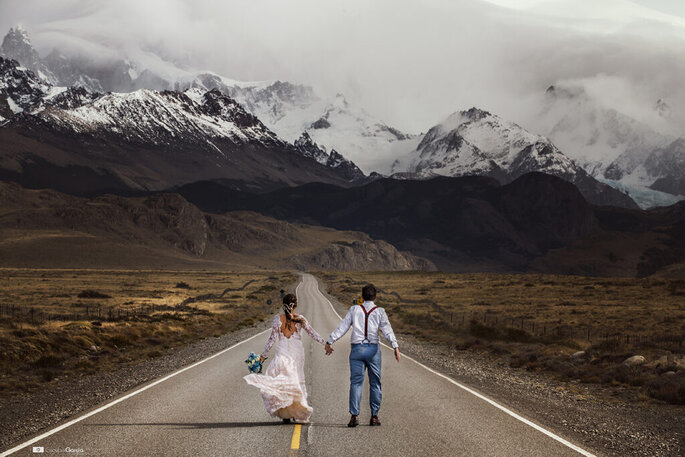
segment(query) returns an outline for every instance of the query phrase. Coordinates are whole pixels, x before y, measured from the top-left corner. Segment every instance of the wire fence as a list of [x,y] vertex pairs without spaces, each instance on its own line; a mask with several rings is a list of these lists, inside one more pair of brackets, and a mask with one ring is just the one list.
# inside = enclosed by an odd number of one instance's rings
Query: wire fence
[[648,345],[669,350],[685,350],[685,325],[681,333],[659,334],[639,333],[616,329],[612,329],[605,326],[588,324],[577,324],[573,325],[560,323],[542,322],[533,318],[510,316],[503,313],[470,311],[458,312],[448,311],[441,314],[429,312],[427,318],[431,325],[445,325],[460,330],[473,332],[475,325],[478,334],[478,326],[481,326],[481,332],[486,335],[489,329],[492,334],[508,335],[510,337],[523,339],[527,336],[540,340],[570,340],[585,341],[592,344],[606,343],[604,344]]
[[83,321],[87,320],[108,321],[118,321],[151,316],[153,313],[177,311],[177,307],[165,305],[146,304],[118,306],[87,305],[71,307],[69,311],[50,312],[33,307],[21,306],[0,303],[0,317],[9,319],[13,322],[24,322],[34,324],[52,321]]

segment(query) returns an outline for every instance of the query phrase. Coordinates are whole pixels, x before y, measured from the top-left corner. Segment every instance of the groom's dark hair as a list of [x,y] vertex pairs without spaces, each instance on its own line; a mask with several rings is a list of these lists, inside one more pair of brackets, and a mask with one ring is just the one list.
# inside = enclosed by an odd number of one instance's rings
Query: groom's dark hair
[[366,284],[362,289],[362,298],[366,301],[372,301],[376,299],[377,292],[375,286],[372,284]]

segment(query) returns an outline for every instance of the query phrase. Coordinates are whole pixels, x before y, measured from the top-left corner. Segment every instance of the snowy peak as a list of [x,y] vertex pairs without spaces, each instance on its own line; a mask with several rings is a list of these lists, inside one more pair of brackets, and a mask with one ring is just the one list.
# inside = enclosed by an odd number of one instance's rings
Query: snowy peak
[[206,149],[217,149],[215,140],[226,141],[232,144],[260,144],[268,147],[286,145],[275,134],[228,96],[217,91],[210,91],[203,94],[191,93],[192,97],[185,93],[170,91],[159,92],[145,89],[127,93],[92,94],[82,88],[73,88],[55,97],[49,108],[36,115],[60,129],[81,134],[97,135],[122,141],[171,146],[194,143]]
[[476,162],[482,160],[492,160],[502,169],[509,169],[517,155],[528,145],[539,143],[550,143],[545,138],[530,133],[516,124],[504,120],[486,111],[476,108],[457,112],[429,130],[417,147],[421,159],[413,165],[422,171],[436,166],[427,166],[426,160],[436,164],[444,163],[452,166],[435,173],[453,175],[457,172],[461,174],[468,170],[468,166],[477,166]]
[[349,160],[344,157],[334,149],[333,149],[330,154],[326,163],[326,166],[335,170],[342,176],[349,181],[352,182],[364,179],[366,177],[362,170]]
[[635,207],[634,202],[623,194],[595,180],[546,138],[529,132],[520,126],[478,108],[454,113],[428,131],[407,158],[398,161],[393,171],[427,176],[434,174],[446,176],[486,175],[505,181],[510,181],[528,172],[541,172],[557,176],[574,183],[589,200],[597,204],[611,204],[620,206]]
[[45,98],[51,91],[51,86],[40,79],[30,70],[19,65],[17,61],[0,57],[0,117],[7,119],[20,112],[35,110],[41,106]]
[[258,118],[246,111],[240,104],[230,97],[217,90],[212,90],[205,93],[202,98],[202,102],[203,112],[208,115],[218,117],[233,123],[239,127],[245,129],[249,128],[254,129],[267,130]]
[[334,149],[327,155],[326,148],[320,146],[312,140],[311,136],[307,132],[303,132],[301,136],[294,143],[296,150],[305,157],[309,157],[326,166],[333,169],[347,180],[352,182],[364,179],[366,176],[360,168],[356,166],[353,162],[347,159]]
[[295,148],[304,156],[311,158],[322,164],[327,164],[329,157],[324,148],[321,147],[315,143],[307,132],[303,132],[301,136],[294,143]]
[[78,65],[76,59],[71,59],[62,54],[58,50],[54,50],[48,54],[44,61],[47,66],[54,75],[59,84],[65,86],[71,86],[82,87],[92,92],[99,92],[101,93],[106,91],[100,81],[84,72]]
[[33,71],[37,75],[44,80],[54,85],[57,81],[54,75],[41,60],[39,55],[31,43],[28,34],[20,25],[15,28],[10,28],[9,32],[6,34],[0,47],[0,55],[16,60],[22,65]]
[[664,147],[656,149],[645,159],[643,167],[648,175],[657,177],[653,183],[649,186],[652,189],[678,196],[685,196],[685,138],[678,138],[671,143]]
[[670,166],[678,155],[678,149],[671,146],[676,138],[683,133],[666,98],[662,98],[644,109],[639,120],[623,111],[610,102],[588,92],[581,83],[559,83],[547,89],[542,108],[533,122],[538,130],[549,137],[559,148],[592,176],[622,191],[627,192],[645,209],[659,202],[669,204],[674,198],[653,192],[649,189],[678,189],[685,194],[685,189],[675,183]]
[[[634,172],[644,160],[649,152],[657,147],[661,147],[671,141],[667,136],[658,132],[651,127],[599,102],[589,96],[581,86],[570,84],[554,86],[554,91],[547,90],[546,103],[538,117],[539,129],[573,159],[594,176],[601,176],[612,179],[619,179]],[[666,105],[663,100],[656,104],[666,111]]]

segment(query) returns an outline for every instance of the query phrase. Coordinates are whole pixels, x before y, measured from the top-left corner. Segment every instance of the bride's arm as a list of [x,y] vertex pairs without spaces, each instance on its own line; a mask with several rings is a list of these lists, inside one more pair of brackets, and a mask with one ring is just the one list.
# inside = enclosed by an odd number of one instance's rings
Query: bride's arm
[[278,334],[279,328],[281,324],[280,315],[277,315],[274,319],[272,325],[271,333],[261,354],[262,359],[266,358],[266,355],[273,345],[276,340]]
[[305,317],[304,319],[303,326],[305,330],[310,336],[313,339],[323,345],[325,344],[325,340],[317,333],[315,329],[313,329],[306,319]]

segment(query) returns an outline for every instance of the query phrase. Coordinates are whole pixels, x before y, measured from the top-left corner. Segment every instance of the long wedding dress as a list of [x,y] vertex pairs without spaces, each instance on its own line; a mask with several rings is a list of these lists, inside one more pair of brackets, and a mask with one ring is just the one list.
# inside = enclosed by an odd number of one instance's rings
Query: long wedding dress
[[245,381],[249,384],[259,388],[267,411],[273,417],[297,419],[306,422],[311,416],[313,408],[308,405],[304,373],[304,349],[302,343],[302,330],[306,331],[313,339],[323,345],[325,341],[309,324],[305,319],[303,323],[295,323],[295,330],[289,338],[284,335],[281,328],[282,322],[278,314],[273,321],[270,336],[262,353],[263,357],[270,350],[277,338],[278,342],[275,354],[264,374],[250,374],[244,377]]

